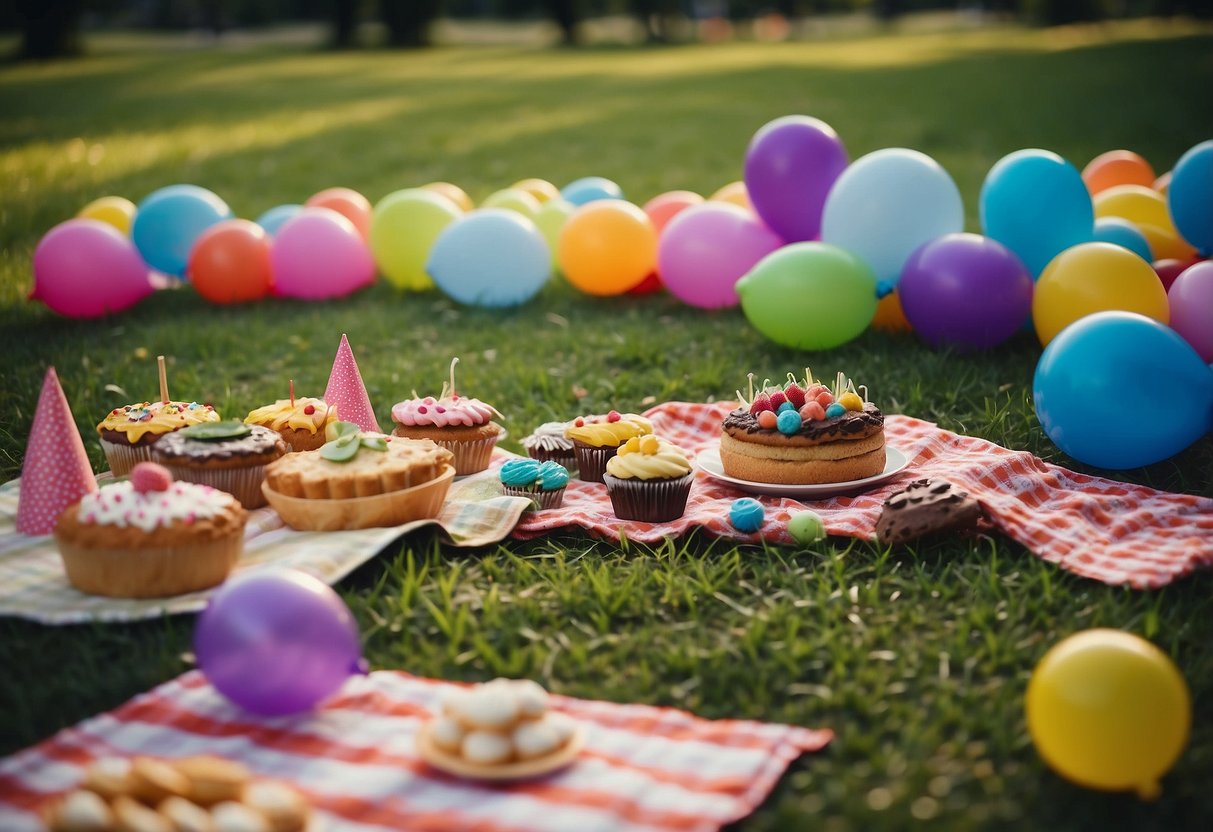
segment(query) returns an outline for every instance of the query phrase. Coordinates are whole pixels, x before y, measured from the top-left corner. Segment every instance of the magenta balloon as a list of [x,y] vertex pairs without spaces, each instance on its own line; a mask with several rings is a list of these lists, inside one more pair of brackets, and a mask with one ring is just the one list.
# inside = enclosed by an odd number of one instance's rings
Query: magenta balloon
[[823,207],[831,186],[847,167],[848,155],[836,132],[825,122],[804,115],[790,115],[773,120],[759,129],[753,137],[747,150],[744,167],[744,180],[752,207],[768,226],[788,242],[819,240]]
[[57,313],[74,318],[97,317],[129,308],[154,291],[149,270],[132,241],[110,224],[95,219],[75,218],[59,224],[46,233],[36,247],[32,262],[34,283],[30,298],[40,300]]
[[199,617],[194,631],[194,650],[199,668],[217,690],[237,705],[262,715],[283,715],[307,711],[338,690],[350,675],[365,672],[358,631],[353,617],[341,598],[323,582],[298,570],[278,569],[262,571],[230,580],[217,591]]
[[1168,292],[1170,311],[1170,326],[1190,344],[1206,363],[1213,363],[1213,261],[1203,261],[1190,266],[1177,277]]
[[304,209],[280,227],[273,242],[271,257],[275,293],[282,296],[312,300],[319,300],[344,296],[371,284],[375,277],[375,265],[368,247],[352,223],[344,216],[328,208],[312,207]]
[[760,260],[783,245],[783,240],[757,218],[739,206],[730,203],[710,202],[687,208],[676,215],[665,228],[659,240],[658,271],[664,284],[673,295],[689,305],[707,309],[730,307],[740,304],[734,285]]
[[898,292],[904,314],[917,334],[932,345],[950,344],[975,349],[986,349],[1005,341],[1022,328],[1031,311],[1033,280],[1025,266],[1013,252],[994,240],[971,233],[952,233],[926,243],[913,252],[902,269]]

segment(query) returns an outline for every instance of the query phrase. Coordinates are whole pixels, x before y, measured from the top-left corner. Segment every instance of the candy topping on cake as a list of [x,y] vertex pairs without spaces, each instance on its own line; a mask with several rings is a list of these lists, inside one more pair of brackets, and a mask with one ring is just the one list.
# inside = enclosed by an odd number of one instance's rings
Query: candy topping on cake
[[750,386],[748,399],[737,391],[741,407],[753,416],[759,428],[778,432],[786,436],[793,436],[812,423],[835,419],[850,412],[863,412],[866,405],[866,387],[856,389],[852,381],[841,372],[837,374],[833,389],[813,380],[811,370],[806,368],[804,381],[800,382],[789,372],[788,383],[782,388],[765,382],[755,394],[753,382],[754,374],[749,374]]
[[173,478],[169,470],[159,464],[148,462],[142,462],[135,465],[130,473],[130,481],[133,488],[137,493],[144,494],[151,492],[160,492],[167,491],[173,483]]

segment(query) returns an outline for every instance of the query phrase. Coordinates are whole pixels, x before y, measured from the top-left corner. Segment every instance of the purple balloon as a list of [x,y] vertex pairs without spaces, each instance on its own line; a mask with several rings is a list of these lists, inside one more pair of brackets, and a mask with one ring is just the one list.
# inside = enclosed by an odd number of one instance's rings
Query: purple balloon
[[153,292],[149,269],[131,239],[106,222],[88,218],[75,218],[55,226],[43,236],[35,250],[32,263],[34,284],[30,299],[40,300],[57,313],[74,318],[92,318],[127,309]]
[[1170,312],[1170,326],[1190,344],[1206,363],[1213,363],[1213,261],[1202,261],[1187,268],[1175,280],[1168,292]]
[[375,264],[365,241],[347,218],[329,208],[307,207],[282,225],[276,233],[271,251],[271,259],[275,294],[300,299],[319,300],[344,296],[373,283],[375,276]]
[[283,715],[307,711],[336,691],[350,675],[366,672],[357,627],[347,606],[329,586],[308,574],[295,570],[266,570],[230,580],[219,589],[199,617],[194,631],[194,649],[198,665],[211,684],[231,701],[249,711],[265,715]]
[[748,211],[731,203],[709,202],[685,209],[675,216],[664,229],[659,239],[658,270],[662,282],[671,293],[687,304],[707,309],[737,306],[740,301],[734,285],[760,260],[783,245],[783,240]]
[[823,121],[803,115],[790,115],[773,120],[759,129],[750,142],[745,158],[744,179],[751,204],[766,224],[788,242],[808,241],[820,239],[822,210],[831,186],[847,167],[848,157],[845,147],[833,129]]
[[904,313],[916,333],[934,347],[947,343],[975,349],[986,349],[1005,341],[1021,328],[1031,312],[1033,279],[1018,256],[996,241],[972,233],[952,233],[926,243],[912,253],[902,269],[898,292]]

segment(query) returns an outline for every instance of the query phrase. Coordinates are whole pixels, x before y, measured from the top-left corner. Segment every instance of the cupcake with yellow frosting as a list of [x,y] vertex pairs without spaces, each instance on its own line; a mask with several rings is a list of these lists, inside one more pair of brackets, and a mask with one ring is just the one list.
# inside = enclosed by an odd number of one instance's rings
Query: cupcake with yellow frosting
[[338,419],[337,406],[326,403],[323,399],[306,397],[277,400],[272,404],[253,410],[243,419],[246,424],[263,426],[272,429],[281,435],[289,451],[309,451],[319,449],[326,441],[326,427]]
[[666,440],[650,434],[629,439],[607,463],[603,479],[616,516],[620,519],[650,522],[667,522],[681,517],[684,512],[694,476],[690,460],[684,451]]
[[114,476],[125,476],[137,463],[152,461],[151,446],[166,434],[195,424],[220,421],[220,416],[211,405],[205,404],[168,401],[145,402],[113,408],[97,426],[102,448]]
[[608,460],[615,456],[622,444],[635,437],[652,434],[652,425],[647,419],[635,414],[622,414],[611,410],[605,417],[579,417],[566,427],[565,436],[572,441],[581,479],[588,482],[603,482],[603,476]]

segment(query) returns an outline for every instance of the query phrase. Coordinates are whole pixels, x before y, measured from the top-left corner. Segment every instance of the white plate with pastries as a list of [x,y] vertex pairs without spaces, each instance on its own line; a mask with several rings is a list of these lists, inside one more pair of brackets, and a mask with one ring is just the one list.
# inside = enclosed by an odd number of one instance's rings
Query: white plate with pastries
[[697,455],[694,461],[695,466],[713,478],[734,486],[740,490],[757,494],[798,498],[821,499],[836,495],[854,493],[870,489],[900,474],[909,464],[909,459],[905,453],[890,445],[886,445],[886,456],[885,467],[880,474],[856,480],[828,483],[790,484],[768,483],[741,479],[725,474],[720,458],[718,445],[706,448]]

